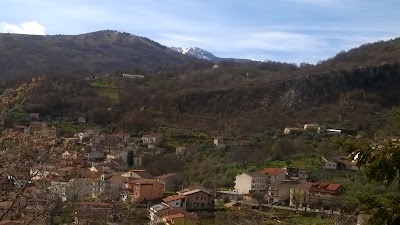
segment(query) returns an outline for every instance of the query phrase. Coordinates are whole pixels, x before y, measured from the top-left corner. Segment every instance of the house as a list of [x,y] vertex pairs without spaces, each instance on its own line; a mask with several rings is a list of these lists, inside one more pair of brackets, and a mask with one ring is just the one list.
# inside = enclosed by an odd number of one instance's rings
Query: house
[[30,175],[27,174],[22,172],[15,172],[7,174],[7,180],[13,184],[16,188],[23,188],[27,185],[31,184],[32,182],[30,178]]
[[324,169],[331,169],[336,170],[338,166],[338,164],[334,161],[333,160],[329,160],[326,158],[322,156],[323,166]]
[[124,183],[125,179],[121,176],[121,173],[117,172],[113,173],[109,173],[109,174],[102,173],[99,180],[96,183],[95,188],[97,188],[97,193],[110,198],[115,199],[119,198],[121,189],[124,187]]
[[130,170],[127,172],[121,175],[122,176],[131,179],[131,180],[145,178],[150,179],[154,179],[154,176],[152,175],[148,172],[144,170],[140,170],[136,169],[134,170]]
[[186,209],[186,202],[187,196],[181,195],[174,195],[162,199],[163,202],[168,205],[172,208],[182,208]]
[[216,193],[216,197],[217,199],[221,199],[223,200],[228,199],[232,201],[241,201],[243,196],[235,191],[227,190],[229,191],[217,191]]
[[312,183],[305,182],[307,183],[303,183],[295,185],[290,188],[290,200],[289,205],[293,207],[301,207],[299,208],[307,207],[309,202],[309,191],[312,185]]
[[319,126],[318,124],[304,124],[304,130],[306,131],[313,130],[317,130]]
[[327,160],[324,164],[324,169],[330,169],[337,170],[338,168],[338,163],[337,163],[333,161],[328,160],[328,162]]
[[125,78],[138,79],[144,79],[145,77],[145,75],[139,75],[129,74],[123,73],[123,75],[121,75]]
[[159,203],[161,204],[157,204],[150,207],[149,210],[150,225],[158,225],[162,224],[169,225],[197,225],[198,223],[198,219],[199,219],[195,213],[190,213],[184,209],[182,208],[173,208],[164,203]]
[[172,211],[170,210],[174,209],[167,204],[162,202],[160,203],[152,206],[148,209],[150,221],[150,225],[155,224],[153,225],[157,225],[161,223],[161,218],[163,214],[160,215],[160,212],[165,211]]
[[177,156],[178,155],[186,155],[188,152],[188,148],[184,147],[177,147],[175,152]]
[[110,162],[112,160],[121,159],[122,161],[122,156],[123,152],[118,151],[114,151],[109,153],[106,155],[106,160]]
[[23,133],[24,134],[28,134],[30,131],[29,127],[28,127],[21,125],[16,125],[14,126],[13,126],[12,130],[15,132]]
[[285,169],[281,168],[265,168],[259,172],[266,175],[267,177],[267,183],[270,184],[271,184],[285,180],[286,176],[286,172]]
[[[127,148],[121,152],[122,160],[123,161],[127,163],[128,163],[128,157],[133,157],[133,165],[134,167],[138,167],[142,166],[143,160],[143,153],[139,152],[140,151],[136,148],[132,149],[131,148]],[[134,154],[129,154],[127,153],[131,152]]]
[[90,140],[93,144],[97,145],[102,143],[105,139],[106,135],[102,134],[100,135],[94,135]]
[[151,134],[143,135],[142,138],[143,144],[147,145],[149,150],[157,147],[161,142],[163,138],[163,135],[158,133],[153,133]]
[[268,176],[260,172],[245,172],[241,174],[236,176],[235,181],[235,191],[240,194],[247,194],[260,191],[266,191],[268,187],[267,188],[268,182]]
[[214,69],[218,69],[220,66],[216,64],[211,67]]
[[103,160],[105,157],[104,153],[102,151],[94,150],[95,151],[86,152],[85,155],[85,159],[88,160],[93,161],[91,160],[96,161]]
[[136,167],[141,167],[143,164],[143,154],[139,153],[140,154],[134,155],[133,160],[133,166]]
[[306,171],[308,170],[304,168],[288,167],[287,166],[286,171],[287,177],[290,179],[296,178],[299,179],[306,181],[310,179],[311,177],[311,176],[310,172]]
[[167,214],[169,215],[164,215],[162,218],[165,225],[195,225],[199,224],[199,219],[195,214],[189,213],[180,213],[178,212],[173,214],[171,213]]
[[70,196],[68,194],[68,190],[71,183],[70,183],[66,181],[50,181],[50,183],[48,187],[46,188],[47,192],[51,194],[52,196],[59,197],[61,200],[63,202],[68,201]]
[[118,172],[124,172],[128,170],[128,164],[120,159],[114,159],[110,161],[111,167],[114,170]]
[[86,124],[86,119],[83,117],[79,117],[77,121],[79,125],[80,124]]
[[224,138],[220,136],[221,137],[218,137],[214,138],[213,142],[216,147],[223,147],[224,145]]
[[123,145],[122,143],[122,139],[120,136],[108,135],[103,139],[102,146],[105,151],[105,152],[110,153],[110,152],[122,149]]
[[111,136],[115,136],[120,137],[120,139],[124,142],[129,142],[131,137],[132,136],[128,133],[114,133],[116,134],[112,134]]
[[184,181],[184,180],[183,176],[179,173],[170,173],[159,176],[157,176],[156,179],[161,182],[164,186],[164,191],[175,191],[179,189],[180,185],[182,185]]
[[329,208],[340,204],[341,198],[340,198],[342,194],[343,194],[345,190],[343,186],[341,184],[333,183],[326,183],[318,182],[312,184],[309,190],[309,204],[311,204],[317,207]]
[[107,173],[114,172],[109,166],[108,164],[102,163],[98,163],[96,164],[92,162],[92,165],[89,169],[88,167],[89,171],[90,171],[94,173],[102,173],[106,172]]
[[337,157],[332,157],[332,159],[331,160],[336,163],[337,163],[337,170],[342,170],[357,171],[358,169],[358,168],[355,161],[351,161],[350,162],[349,157],[345,156],[335,156]]
[[187,197],[186,202],[186,209],[191,210],[212,210],[214,207],[214,196],[210,193],[207,191],[203,189],[194,189],[194,190],[182,192],[179,192],[179,195],[185,196]]
[[288,127],[284,129],[284,134],[286,135],[293,134],[297,134],[302,132],[303,130],[299,128]]
[[33,121],[31,123],[30,121],[30,126],[29,126],[31,134],[32,133],[40,133],[44,131],[47,127],[47,124],[45,122]]
[[297,181],[287,180],[283,180],[285,181],[278,182],[271,184],[268,186],[267,197],[269,203],[274,204],[286,202],[287,206],[289,204],[290,196],[290,188],[295,185],[298,184]]
[[132,195],[132,199],[137,202],[144,202],[153,200],[162,199],[164,193],[163,188],[163,184],[155,179],[140,178],[132,181],[128,183],[129,189],[131,191]]

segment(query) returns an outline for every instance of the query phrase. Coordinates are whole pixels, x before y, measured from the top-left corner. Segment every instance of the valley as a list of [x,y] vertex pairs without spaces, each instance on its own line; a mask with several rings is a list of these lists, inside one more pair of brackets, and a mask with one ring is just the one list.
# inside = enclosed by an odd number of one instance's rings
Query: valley
[[[353,222],[361,215],[357,210],[363,208],[367,196],[379,200],[398,195],[398,186],[394,183],[385,184],[365,178],[372,173],[350,155],[362,149],[369,151],[373,149],[390,150],[395,156],[398,152],[400,100],[398,87],[400,68],[396,54],[398,39],[370,44],[337,55],[315,65],[231,60],[212,62],[180,54],[150,40],[125,33],[110,31],[102,31],[78,36],[28,36],[0,34],[0,53],[10,54],[0,67],[2,109],[1,164],[3,204],[1,219],[35,221],[39,223],[63,224],[78,220],[82,223],[105,221],[116,224],[144,224],[175,220],[178,215],[193,224],[231,224],[235,221],[250,221],[242,224],[325,224]],[[31,208],[39,208],[50,216],[37,216]],[[13,45],[22,49],[20,53],[6,49]],[[374,48],[374,55],[365,53]],[[35,74],[45,74],[40,80]],[[15,207],[16,202],[24,207]],[[396,170],[392,178],[397,179]]]

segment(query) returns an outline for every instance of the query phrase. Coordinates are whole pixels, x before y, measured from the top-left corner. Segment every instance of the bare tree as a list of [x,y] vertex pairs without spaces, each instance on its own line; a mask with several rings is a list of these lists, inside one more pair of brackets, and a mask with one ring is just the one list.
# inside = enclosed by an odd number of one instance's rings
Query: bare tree
[[11,130],[4,127],[4,122],[7,116],[23,104],[41,84],[43,80],[42,78],[34,79],[28,84],[23,84],[13,90],[12,92],[1,95],[0,100],[0,172],[4,175],[3,179],[7,180],[8,187],[1,186],[0,192],[2,196],[6,196],[2,203],[6,202],[0,215],[0,221],[8,219],[20,219],[24,213],[24,224],[31,224],[36,221],[40,220],[48,224],[52,222],[48,220],[50,211],[55,208],[58,203],[58,199],[48,194],[45,183],[45,177],[52,173],[47,167],[57,161],[63,149],[71,146],[72,142],[58,139],[35,133],[22,133]]
[[254,192],[251,196],[253,199],[257,201],[258,205],[258,208],[259,210],[261,206],[264,202],[265,204],[265,193],[263,192]]

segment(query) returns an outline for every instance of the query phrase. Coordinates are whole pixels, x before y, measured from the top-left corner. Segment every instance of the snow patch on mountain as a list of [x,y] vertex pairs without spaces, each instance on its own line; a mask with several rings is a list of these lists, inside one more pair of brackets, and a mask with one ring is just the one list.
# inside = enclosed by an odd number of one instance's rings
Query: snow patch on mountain
[[172,50],[179,52],[183,54],[188,55],[201,59],[212,61],[217,61],[220,59],[208,51],[207,51],[198,47],[190,47],[186,48],[178,47],[171,47]]

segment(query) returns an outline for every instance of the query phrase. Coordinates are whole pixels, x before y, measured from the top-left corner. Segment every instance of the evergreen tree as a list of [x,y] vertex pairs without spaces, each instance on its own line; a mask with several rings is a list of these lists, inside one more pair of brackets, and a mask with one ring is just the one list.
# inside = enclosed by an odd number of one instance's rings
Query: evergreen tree
[[135,166],[134,165],[134,156],[133,151],[128,151],[127,154],[127,163],[129,167]]

